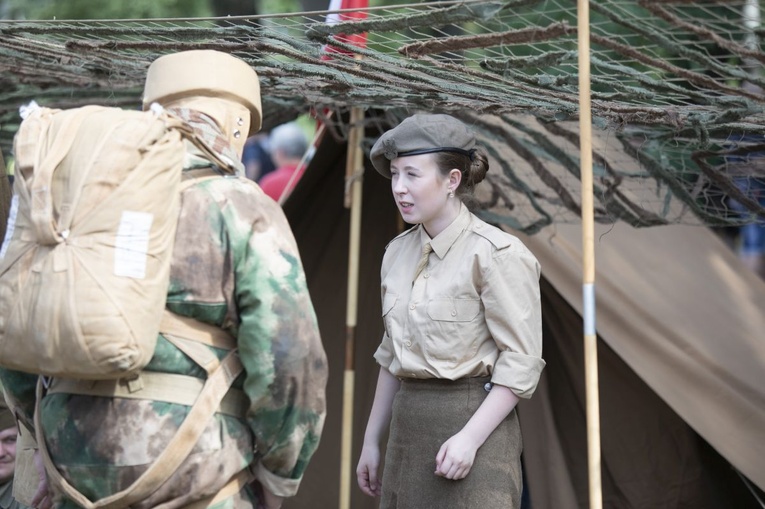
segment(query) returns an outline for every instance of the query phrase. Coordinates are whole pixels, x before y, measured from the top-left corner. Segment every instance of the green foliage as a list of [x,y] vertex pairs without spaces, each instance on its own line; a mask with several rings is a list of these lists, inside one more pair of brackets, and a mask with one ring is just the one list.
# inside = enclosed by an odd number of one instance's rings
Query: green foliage
[[153,18],[189,17],[203,17],[213,15],[209,0],[101,0],[97,1],[87,0],[7,0],[7,7],[12,17],[18,19],[43,19],[130,19]]
[[[259,0],[260,12],[264,14],[275,14],[299,12],[303,10],[300,0]],[[329,4],[329,0],[327,0],[325,10]]]

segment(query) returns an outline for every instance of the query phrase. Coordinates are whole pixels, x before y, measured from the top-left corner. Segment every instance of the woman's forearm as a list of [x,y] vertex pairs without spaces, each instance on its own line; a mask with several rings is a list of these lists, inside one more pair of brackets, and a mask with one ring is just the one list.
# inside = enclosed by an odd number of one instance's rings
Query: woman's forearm
[[391,418],[393,399],[400,386],[400,381],[395,377],[386,369],[381,367],[379,374],[375,395],[364,438],[364,442],[378,444],[384,432],[388,426]]
[[494,385],[484,401],[460,432],[473,439],[476,448],[481,447],[488,437],[496,428],[510,413],[515,408],[520,398],[512,392],[509,388],[501,385]]

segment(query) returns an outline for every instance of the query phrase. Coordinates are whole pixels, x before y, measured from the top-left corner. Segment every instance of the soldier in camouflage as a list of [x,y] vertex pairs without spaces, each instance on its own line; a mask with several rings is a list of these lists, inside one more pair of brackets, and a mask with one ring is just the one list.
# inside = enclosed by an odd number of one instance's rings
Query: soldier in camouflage
[[[240,158],[247,135],[260,129],[261,115],[257,76],[249,66],[227,54],[206,50],[183,52],[158,58],[150,67],[145,90],[145,107],[155,101],[185,120],[221,155],[237,163],[239,174],[203,179],[183,191],[166,307],[174,313],[225,329],[235,338],[245,373],[233,384],[247,395],[244,418],[216,412],[189,456],[158,490],[131,507],[146,509],[156,507],[268,508],[279,509],[283,497],[293,496],[320,437],[324,421],[327,365],[296,244],[280,207],[243,175]],[[153,400],[54,393],[42,398],[40,435],[44,436],[54,464],[67,481],[93,502],[125,489],[152,464],[189,412],[189,406]],[[205,371],[161,335],[153,357],[144,371],[205,377]],[[32,401],[37,376],[2,369],[0,376],[22,419],[30,423],[34,407],[20,403]],[[256,480],[226,498],[214,497],[245,469],[253,472]],[[211,165],[190,143],[184,171],[189,172]],[[73,501],[57,496],[57,508],[78,507]],[[38,508],[49,504],[38,491]],[[209,347],[220,359],[227,352]]]

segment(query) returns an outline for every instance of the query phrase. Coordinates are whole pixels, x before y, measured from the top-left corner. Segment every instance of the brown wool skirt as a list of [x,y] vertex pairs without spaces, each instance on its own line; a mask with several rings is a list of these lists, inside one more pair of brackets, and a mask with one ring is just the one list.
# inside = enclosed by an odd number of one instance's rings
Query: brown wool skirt
[[456,381],[404,379],[394,401],[390,433],[386,454],[382,485],[381,509],[519,509],[522,489],[521,462],[522,440],[517,415],[515,410],[497,427],[477,453],[474,463],[468,476],[461,480],[449,480],[434,474],[436,456],[442,444],[464,426],[488,394],[484,387],[490,378],[470,378]]

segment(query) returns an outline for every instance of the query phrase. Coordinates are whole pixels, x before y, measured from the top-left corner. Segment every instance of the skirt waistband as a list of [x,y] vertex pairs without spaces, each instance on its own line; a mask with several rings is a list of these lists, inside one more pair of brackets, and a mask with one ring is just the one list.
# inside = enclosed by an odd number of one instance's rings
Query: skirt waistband
[[433,378],[429,379],[405,378],[401,378],[401,389],[407,390],[408,388],[420,390],[452,390],[470,387],[480,387],[488,392],[493,385],[490,376],[484,376],[482,377],[471,377],[454,380]]

